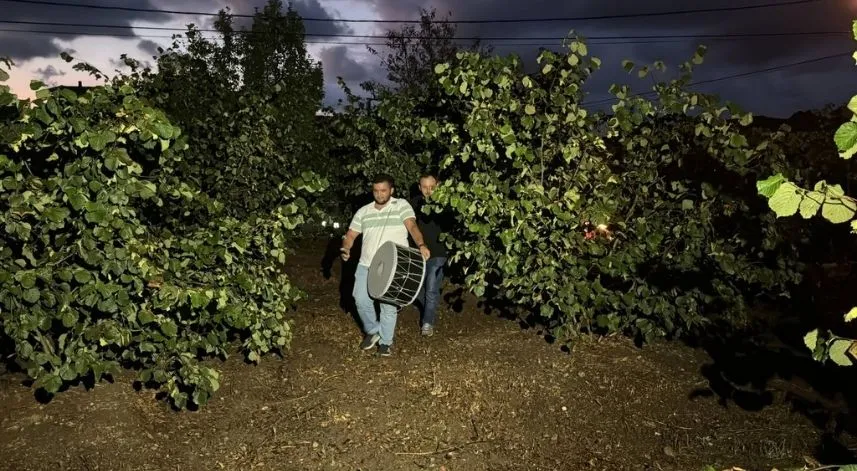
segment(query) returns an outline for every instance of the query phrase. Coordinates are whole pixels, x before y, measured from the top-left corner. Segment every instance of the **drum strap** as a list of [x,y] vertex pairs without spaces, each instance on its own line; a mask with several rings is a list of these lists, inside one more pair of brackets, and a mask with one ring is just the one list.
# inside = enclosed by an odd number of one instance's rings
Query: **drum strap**
[[[381,229],[381,233],[378,238],[376,242],[376,247],[375,245],[374,251],[378,252],[377,251],[381,244],[383,239],[382,238],[383,234],[386,229],[387,223],[392,212],[392,207],[388,212],[388,214],[385,219],[384,223]],[[387,205],[391,205],[394,201],[390,201]]]

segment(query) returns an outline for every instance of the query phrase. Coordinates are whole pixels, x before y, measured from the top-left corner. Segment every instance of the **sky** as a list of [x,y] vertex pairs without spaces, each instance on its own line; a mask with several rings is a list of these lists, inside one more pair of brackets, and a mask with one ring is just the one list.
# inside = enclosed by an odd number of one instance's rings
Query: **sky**
[[[857,68],[851,54],[857,47],[849,33],[852,20],[857,18],[857,0],[711,0],[696,2],[608,0],[459,0],[294,0],[293,7],[305,18],[392,20],[417,20],[421,9],[435,8],[441,18],[449,12],[451,20],[477,20],[555,18],[578,18],[567,21],[458,24],[458,37],[511,38],[482,40],[500,54],[518,53],[526,65],[534,66],[539,46],[557,47],[570,29],[589,38],[589,51],[604,63],[587,87],[591,94],[586,101],[604,107],[611,83],[628,83],[638,92],[651,90],[652,79],[641,80],[622,71],[623,58],[639,63],[663,60],[671,72],[691,56],[699,43],[708,47],[705,63],[695,72],[694,81],[717,80],[695,86],[695,90],[715,94],[761,116],[786,117],[798,111],[843,104],[857,92]],[[209,28],[212,16],[100,9],[98,5],[212,14],[227,6],[236,14],[251,14],[267,0],[57,0],[50,2],[93,6],[84,8],[0,0],[0,56],[11,57],[15,64],[9,84],[19,96],[32,96],[28,82],[36,78],[52,85],[94,84],[94,80],[58,58],[64,50],[110,74],[118,67],[121,53],[151,64],[158,46],[169,47],[171,33],[180,32],[190,23]],[[381,43],[381,39],[307,36],[308,52],[323,65],[325,80],[325,104],[333,104],[343,96],[335,78],[340,75],[353,90],[364,80],[384,79],[379,57],[368,52],[366,43]],[[387,29],[400,27],[400,23],[306,22],[307,34],[383,35]],[[794,4],[741,10],[651,16],[655,12],[785,3]],[[633,36],[740,35],[732,38],[663,38],[655,42]],[[838,57],[785,68],[780,66],[839,54]],[[647,16],[596,19],[592,16],[647,14]],[[140,27],[176,28],[176,31],[148,30]],[[110,25],[112,28],[100,28],[73,25]],[[769,33],[789,33],[777,36],[757,36]],[[765,73],[755,73],[768,68],[776,69]],[[842,34],[806,34],[821,32]],[[25,22],[52,23],[39,25]]]

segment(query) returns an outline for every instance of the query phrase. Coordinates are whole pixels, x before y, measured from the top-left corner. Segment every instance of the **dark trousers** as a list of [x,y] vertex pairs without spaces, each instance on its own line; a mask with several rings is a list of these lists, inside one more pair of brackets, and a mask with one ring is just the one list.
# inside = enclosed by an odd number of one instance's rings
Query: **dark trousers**
[[436,320],[437,308],[439,303],[441,286],[443,279],[443,268],[447,260],[447,257],[433,257],[426,261],[426,272],[420,292],[417,297],[417,301],[422,305],[422,319],[421,324],[427,324],[434,325]]

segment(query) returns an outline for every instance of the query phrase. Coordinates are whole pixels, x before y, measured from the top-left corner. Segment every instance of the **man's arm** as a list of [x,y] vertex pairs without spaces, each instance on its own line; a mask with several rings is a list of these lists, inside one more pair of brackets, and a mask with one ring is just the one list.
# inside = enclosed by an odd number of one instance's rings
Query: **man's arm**
[[416,218],[410,217],[405,219],[404,223],[408,231],[415,242],[418,245],[420,252],[425,260],[428,260],[431,256],[431,252],[427,247],[424,242],[423,236],[416,222]]
[[416,221],[416,216],[412,207],[406,200],[400,214],[401,219],[407,230],[418,247],[425,260],[430,258],[430,252],[425,243],[423,235]]
[[409,218],[404,221],[404,223],[409,233],[419,248],[425,246],[424,239],[422,233],[417,224],[415,218]]
[[348,261],[350,257],[350,251],[356,239],[361,233],[349,228],[346,234],[343,238],[342,245],[340,249],[342,261]]
[[350,251],[356,239],[362,233],[362,214],[359,210],[354,216],[344,237],[340,251],[342,253],[341,257],[343,261],[347,261],[350,257]]
[[356,239],[361,233],[349,228],[346,233],[343,239],[342,248],[350,251]]

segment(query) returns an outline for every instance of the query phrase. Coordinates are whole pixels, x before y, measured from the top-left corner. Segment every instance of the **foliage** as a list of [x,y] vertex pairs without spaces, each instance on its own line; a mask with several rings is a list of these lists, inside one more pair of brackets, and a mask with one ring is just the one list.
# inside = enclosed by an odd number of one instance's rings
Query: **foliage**
[[[800,214],[804,220],[819,216],[833,224],[850,223],[852,233],[857,233],[857,199],[847,195],[841,185],[830,183],[824,179],[817,181],[811,190],[800,186],[779,172],[757,183],[758,193],[766,198],[769,206],[779,219]],[[804,337],[805,344],[812,352],[815,359],[821,361],[828,359],[841,366],[851,366],[857,355],[857,340],[840,337],[829,332],[824,332],[814,329]],[[851,119],[839,127],[833,137],[839,157],[847,160],[852,158],[857,151],[857,94],[849,100],[848,107],[852,114]],[[857,307],[849,310],[844,316],[845,322],[850,322],[857,318]],[[857,19],[852,24],[853,36],[857,41]],[[857,61],[857,52],[853,55]]]
[[[461,119],[414,116],[408,103],[395,98],[378,103],[378,116],[385,121],[381,134],[366,133],[382,146],[391,144],[385,137],[405,133],[428,149],[440,147],[441,186],[436,190],[431,211],[447,210],[457,217],[459,230],[451,234],[452,262],[465,266],[468,286],[480,296],[490,291],[527,312],[538,312],[560,336],[576,335],[579,331],[629,332],[646,341],[665,335],[681,335],[704,327],[719,317],[733,326],[742,322],[746,300],[762,295],[787,296],[789,286],[799,281],[793,246],[781,243],[773,218],[753,199],[755,174],[781,167],[782,154],[774,143],[783,136],[775,133],[758,142],[750,142],[744,130],[753,117],[718,102],[714,97],[685,91],[694,65],[702,62],[704,47],[683,66],[680,79],[658,84],[659,105],[631,95],[629,87],[613,87],[617,100],[612,116],[592,115],[580,106],[583,84],[600,65],[600,60],[589,56],[585,41],[570,37],[563,55],[544,50],[538,58],[540,72],[528,76],[517,57],[489,57],[473,52],[459,52],[454,62],[436,64],[436,74],[449,97],[439,107],[461,109]],[[390,158],[398,149],[381,149],[379,159]],[[414,162],[402,164],[420,166],[428,159],[419,154]],[[649,67],[639,69],[641,77],[649,73]]]
[[[445,93],[434,75],[434,65],[439,62],[453,60],[458,51],[467,50],[483,55],[489,54],[491,48],[481,46],[478,40],[467,46],[456,43],[457,27],[445,19],[437,19],[435,10],[421,10],[419,26],[407,25],[387,33],[386,48],[388,52],[379,65],[387,72],[387,84],[370,81],[360,85],[369,98],[361,98],[340,80],[340,85],[347,96],[342,111],[335,117],[334,126],[337,137],[335,152],[339,159],[347,163],[345,179],[347,192],[353,195],[365,194],[369,187],[366,182],[379,172],[390,173],[400,184],[415,183],[420,172],[430,167],[436,167],[443,148],[436,143],[423,140],[418,128],[418,118],[433,117],[440,120],[461,121],[461,108],[449,100],[441,101]],[[402,196],[407,189],[400,187],[398,195]],[[380,56],[378,52],[370,47],[371,53]]]
[[327,135],[319,125],[316,113],[322,106],[323,88],[321,65],[307,55],[302,19],[290,6],[284,13],[281,0],[269,0],[265,7],[254,15],[251,26],[245,30],[235,30],[232,15],[222,10],[215,26],[220,38],[207,40],[193,24],[189,26],[184,40],[176,39],[171,48],[159,56],[157,73],[147,69],[139,70],[139,65],[127,59],[140,92],[155,106],[165,110],[170,119],[186,131],[190,149],[176,166],[176,172],[183,178],[195,182],[214,199],[231,202],[224,210],[239,219],[255,213],[266,214],[284,202],[279,187],[303,171],[326,172]]
[[333,132],[340,138],[332,150],[343,164],[345,172],[341,181],[347,194],[356,196],[365,194],[369,191],[371,178],[378,173],[389,173],[397,183],[396,196],[405,196],[407,182],[414,182],[421,171],[432,165],[433,151],[423,145],[418,128],[420,118],[415,109],[418,100],[396,92],[382,92],[384,98],[378,101],[378,107],[373,109],[368,102],[353,94],[343,81],[339,81],[349,99],[335,119]]
[[202,356],[227,356],[230,341],[242,341],[241,349],[250,361],[259,362],[261,355],[288,347],[292,329],[284,317],[301,295],[282,272],[288,232],[301,222],[306,204],[300,195],[320,190],[324,183],[309,173],[283,183],[278,188],[283,202],[263,218],[235,219],[222,202],[211,198],[180,170],[190,150],[187,142],[196,141],[140,97],[132,81],[119,77],[80,96],[66,89],[51,92],[35,81],[36,101],[19,100],[5,85],[0,88],[0,247],[0,297],[4,342],[14,345],[14,359],[34,381],[34,386],[55,394],[67,383],[82,379],[96,382],[125,366],[138,368],[141,382],[159,385],[176,407],[204,404],[219,387],[219,371],[198,361]]
[[[381,59],[380,67],[387,72],[388,86],[378,83],[370,83],[367,88],[369,91],[388,90],[420,99],[423,105],[432,106],[439,97],[442,90],[435,78],[434,69],[435,64],[453,60],[459,51],[468,50],[488,55],[492,50],[491,46],[483,47],[478,40],[465,47],[456,42],[457,26],[446,18],[438,20],[436,9],[429,10],[420,9],[420,22],[418,26],[407,24],[396,30],[389,30],[386,35],[387,39],[386,44],[387,56]],[[366,46],[374,56],[382,56],[379,52],[370,46]]]

